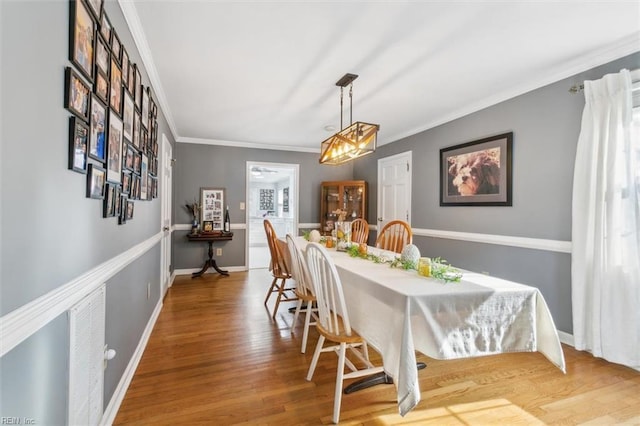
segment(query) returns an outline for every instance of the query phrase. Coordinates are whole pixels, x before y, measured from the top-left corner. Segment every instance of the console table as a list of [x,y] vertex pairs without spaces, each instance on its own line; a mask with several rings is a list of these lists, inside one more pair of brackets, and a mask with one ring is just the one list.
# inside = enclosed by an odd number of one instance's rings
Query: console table
[[208,242],[208,258],[201,270],[192,274],[192,278],[200,277],[202,275],[211,267],[215,269],[220,274],[228,276],[229,275],[228,271],[222,270],[218,267],[213,255],[213,243],[217,241],[230,241],[233,237],[233,233],[211,234],[202,233],[198,234],[188,234],[187,237],[190,242]]

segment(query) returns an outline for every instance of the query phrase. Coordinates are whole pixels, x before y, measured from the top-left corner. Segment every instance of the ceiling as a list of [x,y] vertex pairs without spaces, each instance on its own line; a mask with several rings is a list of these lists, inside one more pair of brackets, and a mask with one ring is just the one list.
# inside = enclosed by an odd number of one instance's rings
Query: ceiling
[[[271,1],[119,0],[175,140],[185,142],[319,152],[319,143],[340,129],[340,89],[334,83],[347,72],[360,75],[353,83],[353,120],[380,124],[378,144],[389,143],[634,52],[640,50],[640,1],[511,1],[369,1]],[[348,97],[345,92],[344,128],[350,123]]]

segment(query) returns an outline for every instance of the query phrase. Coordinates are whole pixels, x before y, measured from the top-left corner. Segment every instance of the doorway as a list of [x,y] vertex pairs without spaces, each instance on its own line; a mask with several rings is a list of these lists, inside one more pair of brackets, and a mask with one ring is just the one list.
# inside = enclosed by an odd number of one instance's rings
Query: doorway
[[161,240],[161,248],[160,299],[162,300],[171,284],[171,275],[170,271],[171,263],[171,217],[172,195],[172,148],[170,143],[165,134],[163,133],[161,138],[162,142],[162,155],[160,159],[160,188],[161,210],[161,231],[163,234]]
[[254,162],[248,161],[246,168],[246,180],[247,184],[246,195],[246,221],[247,225],[246,256],[248,269],[268,268],[271,257],[269,251],[263,222],[267,218],[272,224],[278,237],[284,237],[288,233],[297,236],[298,228],[298,196],[299,164]]

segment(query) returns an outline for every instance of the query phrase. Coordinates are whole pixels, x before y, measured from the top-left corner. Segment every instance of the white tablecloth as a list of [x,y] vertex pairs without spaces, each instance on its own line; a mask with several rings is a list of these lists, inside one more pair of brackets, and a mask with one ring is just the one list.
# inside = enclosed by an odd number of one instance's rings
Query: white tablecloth
[[420,277],[415,271],[408,271],[358,258],[352,258],[346,253],[332,250],[331,253],[342,281],[352,326],[382,355],[385,371],[394,378],[398,393],[399,414],[404,415],[416,406],[420,399],[415,350],[435,359],[451,359],[512,352],[540,352],[565,373],[564,356],[552,318],[543,297],[538,289],[477,273],[465,272],[460,283],[447,283],[431,278]]

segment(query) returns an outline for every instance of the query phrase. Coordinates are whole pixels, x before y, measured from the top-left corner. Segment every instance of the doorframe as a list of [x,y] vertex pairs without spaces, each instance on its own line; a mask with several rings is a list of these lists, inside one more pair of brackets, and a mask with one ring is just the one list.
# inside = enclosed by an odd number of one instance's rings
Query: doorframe
[[162,300],[172,284],[170,270],[172,249],[171,245],[172,227],[172,189],[173,177],[172,168],[173,164],[172,151],[173,147],[164,133],[162,133],[162,153],[160,173],[160,204],[161,208],[160,221],[160,229],[163,234],[161,239],[160,280],[160,299]]
[[408,166],[407,181],[406,203],[408,217],[401,219],[406,221],[411,227],[411,213],[412,207],[411,203],[412,179],[412,151],[410,150],[401,153],[378,159],[377,162],[377,199],[376,222],[376,231],[378,231],[380,226],[380,222],[382,206],[382,183],[382,174],[383,164],[389,162],[394,162],[398,160],[404,160]]
[[295,235],[297,235],[299,230],[299,177],[300,165],[296,163],[280,163],[256,161],[246,161],[246,172],[245,205],[245,221],[246,225],[245,240],[245,268],[249,271],[249,244],[251,229],[251,224],[249,212],[250,192],[251,187],[250,182],[251,174],[251,167],[257,167],[288,168],[293,169],[293,180],[295,200],[292,206],[294,207],[294,213],[292,218],[293,222],[293,227]]

